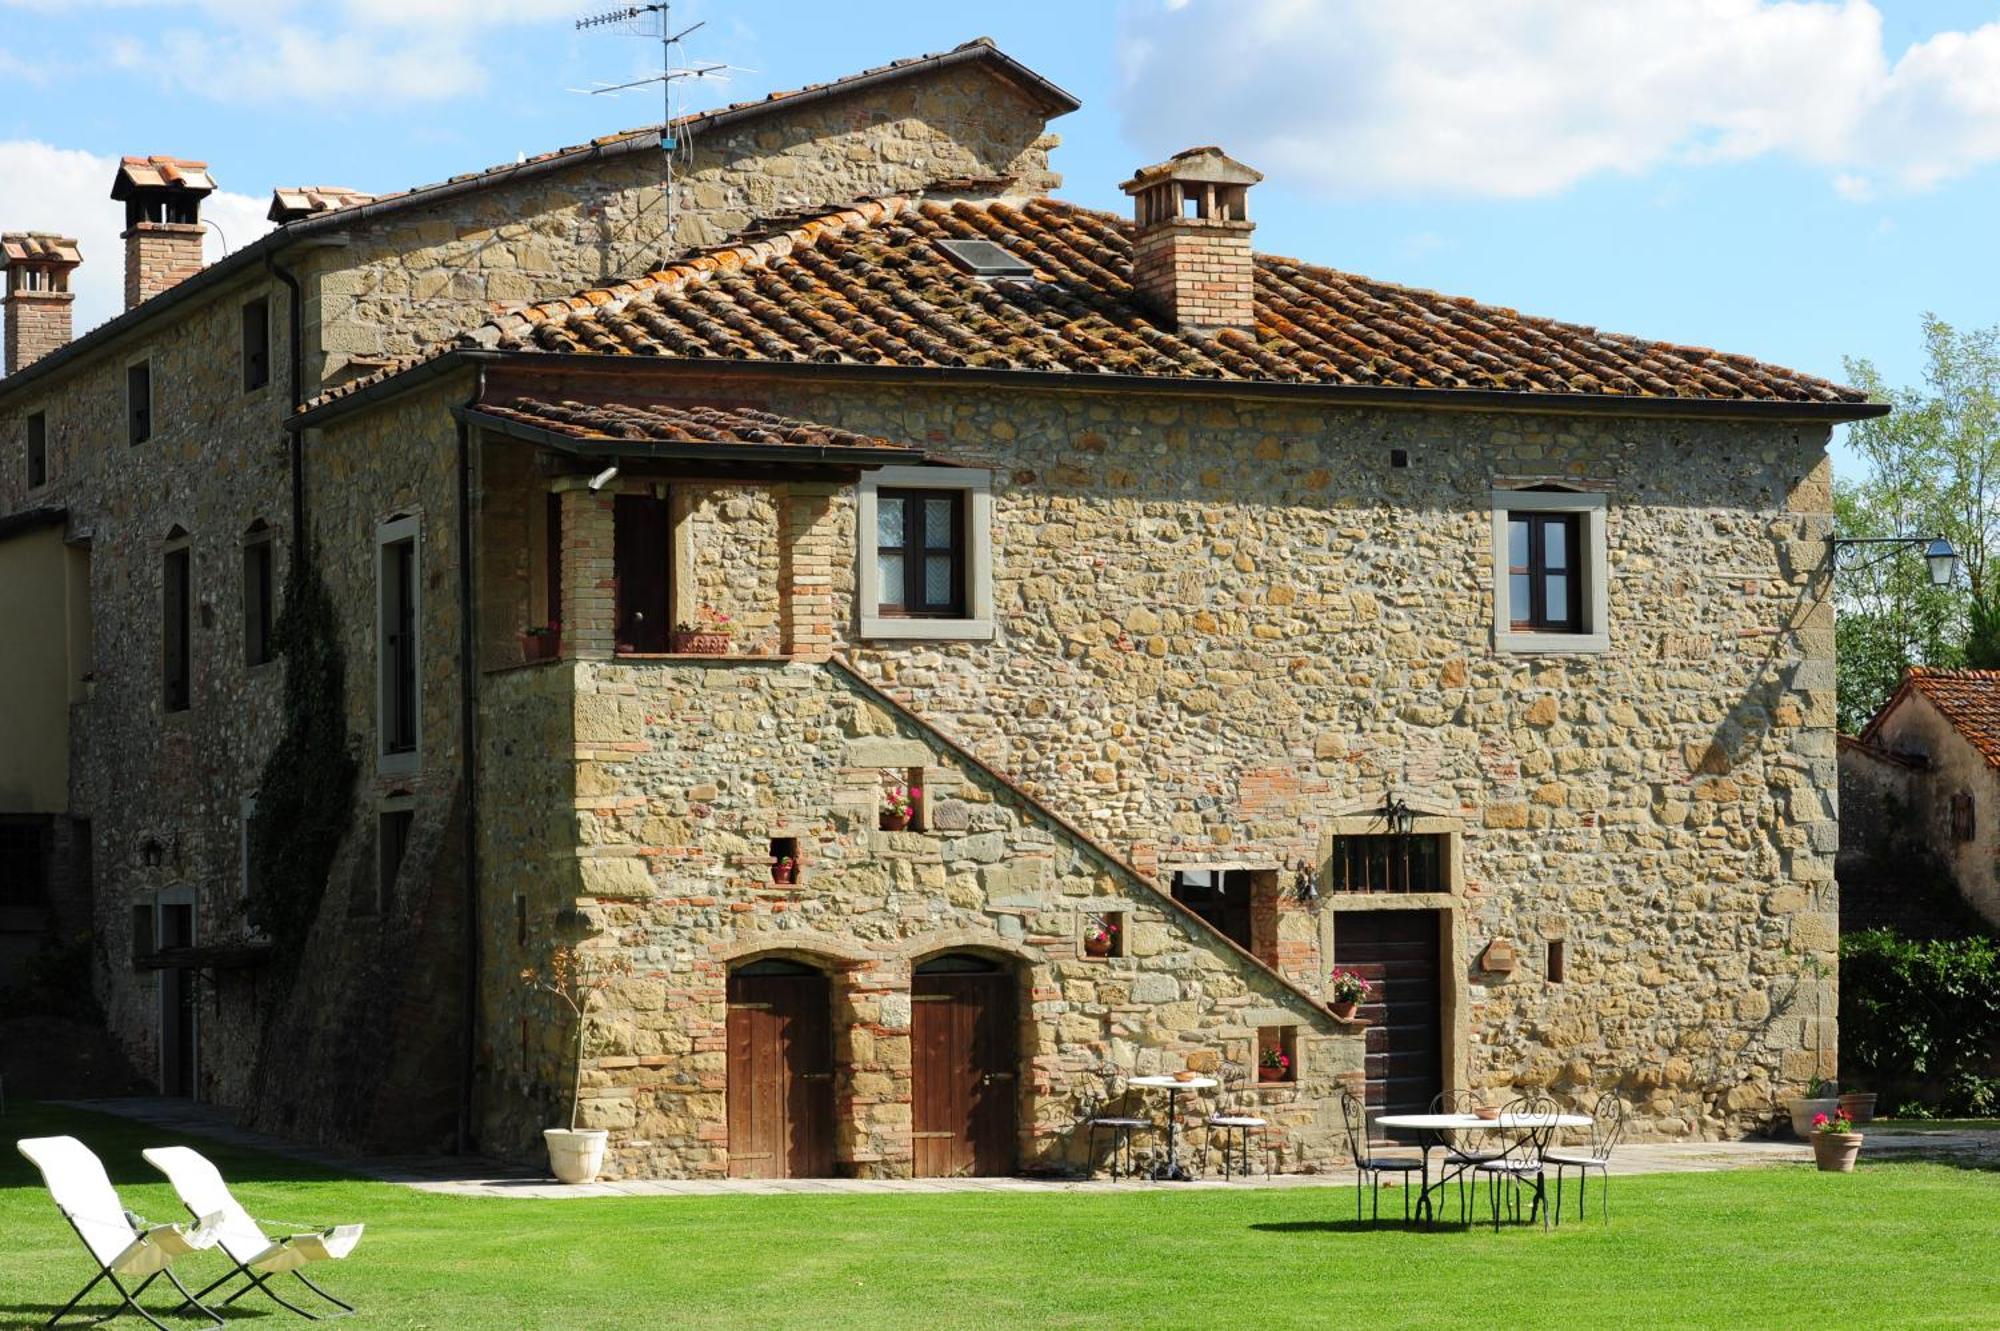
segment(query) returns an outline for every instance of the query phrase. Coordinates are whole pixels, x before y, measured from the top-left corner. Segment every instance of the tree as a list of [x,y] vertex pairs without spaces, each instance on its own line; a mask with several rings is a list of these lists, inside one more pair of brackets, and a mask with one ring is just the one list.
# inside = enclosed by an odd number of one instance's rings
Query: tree
[[1927,313],[1923,325],[1927,369],[1921,387],[1890,389],[1868,360],[1847,361],[1848,378],[1875,400],[1892,403],[1891,415],[1850,425],[1848,443],[1868,466],[1864,477],[1835,487],[1836,530],[1845,536],[1944,535],[1961,555],[1963,574],[1950,588],[1932,587],[1923,561],[1905,552],[1878,558],[1863,553],[1860,564],[1836,576],[1839,713],[1842,730],[1857,731],[1892,692],[1905,664],[1960,665],[1972,657],[2000,666],[2000,570],[1993,562],[2000,554],[2000,327],[1963,332]]

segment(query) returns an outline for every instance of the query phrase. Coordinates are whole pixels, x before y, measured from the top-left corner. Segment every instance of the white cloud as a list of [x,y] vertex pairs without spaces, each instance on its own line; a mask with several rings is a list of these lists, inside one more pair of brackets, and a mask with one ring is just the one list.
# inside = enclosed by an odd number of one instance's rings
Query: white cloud
[[1881,13],[1867,0],[1803,3],[1735,0],[1192,0],[1180,5],[1128,4],[1124,18],[1122,104],[1128,137],[1155,154],[1215,141],[1267,172],[1322,191],[1345,194],[1523,197],[1555,193],[1593,175],[1642,173],[1663,164],[1731,162],[1778,154],[1825,169],[1843,197],[1866,199],[1883,190],[1922,190],[2000,158],[2000,23],[1933,36],[1892,59],[1883,42]]
[[[49,231],[78,239],[84,263],[73,276],[75,330],[79,334],[123,312],[124,251],[122,206],[108,197],[117,168],[117,158],[26,140],[0,141],[0,179],[35,181],[32,199],[17,200],[6,219],[8,230]],[[229,250],[242,248],[271,228],[264,215],[270,200],[219,191],[204,200],[202,215],[213,223],[206,240],[206,257],[210,263],[223,256],[225,236]]]

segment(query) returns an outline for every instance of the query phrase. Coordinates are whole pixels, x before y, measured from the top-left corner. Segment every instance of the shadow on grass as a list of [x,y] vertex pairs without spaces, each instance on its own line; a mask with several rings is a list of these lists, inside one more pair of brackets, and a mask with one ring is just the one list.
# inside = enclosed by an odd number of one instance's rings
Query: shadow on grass
[[11,1146],[23,1138],[66,1135],[79,1139],[100,1158],[114,1186],[135,1186],[165,1183],[165,1176],[142,1159],[143,1149],[173,1145],[191,1146],[212,1160],[231,1184],[348,1182],[362,1177],[319,1163],[234,1146],[116,1116],[36,1102],[10,1104],[0,1122],[0,1189],[41,1188],[43,1183],[36,1168]]
[[1400,1231],[1416,1233],[1463,1233],[1474,1227],[1464,1222],[1440,1222],[1428,1224],[1385,1217],[1380,1221],[1317,1220],[1259,1222],[1247,1226],[1253,1231],[1290,1234],[1357,1234]]

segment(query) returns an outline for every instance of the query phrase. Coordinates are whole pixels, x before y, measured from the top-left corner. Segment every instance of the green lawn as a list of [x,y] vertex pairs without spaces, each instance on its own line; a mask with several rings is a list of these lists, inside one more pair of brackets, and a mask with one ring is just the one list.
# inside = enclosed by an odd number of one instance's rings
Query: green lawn
[[[1210,1190],[1087,1195],[962,1195],[514,1200],[443,1197],[342,1177],[265,1156],[205,1146],[253,1212],[298,1221],[365,1220],[369,1231],[354,1257],[325,1271],[326,1283],[361,1305],[365,1322],[388,1327],[733,1328],[1149,1327],[1192,1328],[1520,1326],[1742,1327],[2000,1327],[2000,1174],[1933,1164],[1870,1164],[1848,1178],[1797,1167],[1615,1180],[1613,1224],[1428,1233],[1354,1226],[1352,1190]],[[0,1162],[0,1326],[40,1323],[91,1274],[88,1259],[43,1192],[31,1166],[10,1151]],[[101,1153],[128,1206],[155,1220],[175,1217],[176,1201],[137,1153],[164,1134],[119,1120],[28,1105],[0,1119],[7,1138],[69,1131]],[[232,1322],[287,1327],[294,1319],[266,1303]],[[185,1273],[203,1281],[222,1269],[219,1256],[201,1253]]]

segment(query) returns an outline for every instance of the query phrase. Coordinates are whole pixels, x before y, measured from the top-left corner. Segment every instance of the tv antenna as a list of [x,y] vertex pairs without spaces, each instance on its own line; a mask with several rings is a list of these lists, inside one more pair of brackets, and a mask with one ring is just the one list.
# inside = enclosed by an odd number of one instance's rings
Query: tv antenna
[[660,72],[625,82],[575,90],[595,95],[614,95],[659,84],[662,98],[660,145],[663,154],[666,258],[674,252],[674,156],[681,146],[674,137],[673,92],[676,82],[724,77],[734,67],[721,63],[704,63],[678,67],[674,63],[675,48],[688,36],[705,26],[705,20],[676,31],[672,23],[671,0],[655,0],[651,3],[633,3],[576,20],[576,31],[612,31],[659,40],[661,53]]

